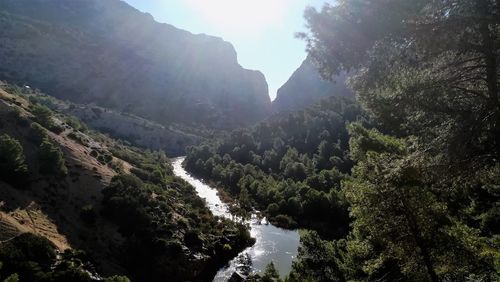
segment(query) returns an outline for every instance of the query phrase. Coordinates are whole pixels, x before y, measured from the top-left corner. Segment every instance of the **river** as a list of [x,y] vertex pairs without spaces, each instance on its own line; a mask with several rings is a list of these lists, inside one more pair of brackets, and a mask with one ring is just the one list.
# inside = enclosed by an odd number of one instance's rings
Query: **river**
[[[292,264],[292,260],[296,257],[299,244],[299,235],[297,231],[292,231],[279,228],[270,224],[265,224],[265,220],[260,223],[256,216],[252,216],[250,223],[251,228],[250,233],[256,240],[255,244],[241,252],[238,257],[229,262],[227,266],[219,270],[213,281],[227,281],[235,271],[242,267],[242,261],[248,258],[251,262],[251,270],[258,273],[263,272],[268,263],[273,262],[282,277],[289,273]],[[200,180],[192,176],[183,168],[182,163],[185,158],[181,157],[172,160],[175,175],[183,179],[189,183],[194,187],[201,198],[205,199],[207,207],[211,210],[214,215],[231,219],[233,218],[229,211],[228,206],[220,200],[215,189],[207,185]]]

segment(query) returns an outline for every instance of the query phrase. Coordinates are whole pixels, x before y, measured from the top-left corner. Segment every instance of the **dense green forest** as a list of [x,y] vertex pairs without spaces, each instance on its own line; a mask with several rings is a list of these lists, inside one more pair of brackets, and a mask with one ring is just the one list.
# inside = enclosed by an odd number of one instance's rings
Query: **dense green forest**
[[500,74],[500,1],[435,1],[425,0],[353,1],[341,0],[318,11],[312,8],[306,11],[309,33],[299,34],[308,44],[308,52],[325,77],[329,78],[343,72],[353,73],[350,83],[358,102],[326,101],[305,112],[271,119],[251,129],[232,132],[227,138],[190,149],[186,164],[193,172],[217,183],[239,200],[240,206],[261,209],[275,221],[284,225],[305,227],[312,230],[302,233],[299,255],[288,278],[289,281],[498,281],[500,270],[499,209],[500,189]]
[[265,212],[273,223],[286,227],[309,227],[320,231],[329,236],[338,237],[345,236],[348,230],[348,212],[344,196],[340,190],[341,181],[346,178],[353,165],[348,153],[349,136],[346,127],[346,123],[363,120],[363,114],[359,106],[353,100],[332,98],[306,111],[291,113],[285,116],[276,116],[250,129],[234,131],[226,138],[220,141],[204,144],[198,147],[191,147],[185,162],[189,170],[203,177],[209,178],[228,190],[232,196],[238,199],[241,207],[250,211],[254,207]]
[[[193,187],[173,175],[170,161],[163,152],[140,149],[91,130],[76,118],[55,112],[43,105],[55,100],[33,90],[1,83],[0,91],[0,281],[13,281],[130,281],[124,275],[135,281],[209,281],[218,269],[242,250],[254,242],[245,225],[213,216]],[[33,229],[22,227],[28,223],[18,217],[20,212],[27,214]],[[47,233],[46,224],[55,224],[57,230]],[[62,249],[65,240],[55,238],[67,238],[69,248]],[[42,222],[39,215],[43,215],[48,219]],[[36,211],[30,210],[35,202]]]

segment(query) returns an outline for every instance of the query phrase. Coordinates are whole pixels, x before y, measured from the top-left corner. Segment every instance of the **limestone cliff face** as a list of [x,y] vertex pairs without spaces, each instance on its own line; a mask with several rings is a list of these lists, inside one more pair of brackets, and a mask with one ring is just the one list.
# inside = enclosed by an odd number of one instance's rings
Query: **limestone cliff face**
[[332,96],[354,96],[351,90],[347,88],[346,84],[347,74],[342,74],[333,78],[333,81],[328,81],[323,79],[316,68],[313,64],[308,57],[292,75],[289,79],[278,91],[276,99],[273,101],[272,106],[274,112],[280,112],[301,110],[325,98]]
[[219,38],[201,34],[195,35],[167,24],[159,24],[148,14],[142,13],[124,2],[117,0],[2,0],[0,6],[0,79],[21,84],[26,83],[58,97],[81,103],[92,103],[130,113],[159,122],[180,122],[216,128],[232,128],[252,123],[265,117],[271,111],[266,80],[260,72],[243,69],[238,63],[236,52],[231,44]]

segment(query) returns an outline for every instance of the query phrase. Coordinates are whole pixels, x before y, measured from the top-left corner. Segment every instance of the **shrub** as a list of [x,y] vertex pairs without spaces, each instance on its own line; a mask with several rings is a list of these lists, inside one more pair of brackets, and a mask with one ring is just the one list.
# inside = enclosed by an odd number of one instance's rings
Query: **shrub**
[[53,119],[53,112],[48,108],[42,105],[34,104],[31,111],[35,117],[38,123],[39,123],[46,128],[54,132],[55,133],[59,133],[65,130],[64,129],[63,127],[55,123]]
[[90,153],[90,157],[91,156],[95,158],[96,158],[100,155],[99,154],[96,150],[92,150]]
[[151,175],[151,173],[145,170],[138,168],[133,167],[133,168],[130,169],[131,173],[132,173],[139,178],[144,181],[148,181],[150,179]]
[[118,160],[114,161],[111,161],[109,164],[110,167],[116,172],[120,174],[120,173],[124,173],[124,165],[122,161]]
[[290,228],[295,225],[295,223],[291,217],[281,214],[280,214],[273,218],[272,219],[273,223],[274,223],[279,226],[286,228]]
[[43,126],[50,129],[54,124],[53,117],[53,112],[48,108],[42,105],[34,104],[31,109],[31,112],[35,117],[38,123],[39,123]]
[[31,130],[29,135],[29,139],[37,144],[39,144],[46,138],[48,138],[47,130],[41,125],[39,123],[35,122],[34,121],[31,125]]
[[268,282],[281,281],[279,278],[279,274],[275,267],[274,263],[272,262],[266,266],[262,280],[264,282]]
[[68,137],[82,145],[87,146],[88,144],[87,140],[78,132],[77,131],[73,131],[68,134]]
[[[9,241],[2,243],[0,249],[0,261],[4,261],[3,266],[0,262],[0,277],[7,277],[5,281],[15,282],[16,281],[55,281],[89,282],[94,281],[90,276],[90,272],[84,267],[89,264],[84,256],[83,252],[74,250],[66,251],[58,257],[56,251],[55,247],[48,239],[29,233],[25,233]],[[104,280],[111,282],[130,282],[126,277],[115,276]]]
[[232,249],[231,245],[229,244],[224,244],[223,246],[223,250],[226,251],[231,251]]
[[5,134],[0,136],[0,178],[12,182],[17,183],[23,180],[23,178],[27,175],[28,171],[28,167],[25,163],[25,158],[22,146],[17,140],[12,138],[9,135]]
[[269,204],[267,208],[267,213],[271,216],[275,216],[277,215],[279,211],[279,207],[278,204],[274,203],[270,204]]
[[83,132],[89,131],[87,125],[77,118],[72,116],[70,116],[65,119],[65,122],[75,130]]
[[24,233],[5,244],[4,243],[0,249],[0,260],[4,262],[2,271],[6,270],[15,269],[19,266],[16,265],[24,261],[30,261],[35,262],[42,267],[50,267],[56,257],[56,254],[53,246],[51,242],[45,238],[34,235],[30,233]]
[[40,172],[47,173],[55,175],[60,176],[66,175],[68,172],[65,163],[62,151],[47,138],[45,138],[40,146],[39,151],[40,168]]

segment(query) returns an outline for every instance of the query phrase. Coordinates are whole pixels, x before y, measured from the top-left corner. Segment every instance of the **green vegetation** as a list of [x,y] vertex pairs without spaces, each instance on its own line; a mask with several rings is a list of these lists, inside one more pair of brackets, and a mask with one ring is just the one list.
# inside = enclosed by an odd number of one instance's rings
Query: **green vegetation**
[[[300,254],[298,262],[305,261],[321,246],[332,243],[332,250],[321,263],[296,265],[290,277],[303,277],[319,271],[328,265],[337,268],[337,281],[479,281],[495,281],[499,279],[500,246],[498,241],[500,213],[498,209],[500,120],[499,83],[499,27],[500,7],[498,1],[393,1],[377,2],[339,1],[335,6],[326,6],[320,13],[311,8],[306,14],[311,32],[302,36],[308,40],[310,53],[326,77],[345,71],[356,72],[352,84],[359,100],[379,130],[369,130],[356,123],[349,126],[351,155],[357,164],[352,171],[352,177],[343,182],[343,191],[351,208],[352,230],[346,238],[332,242],[302,238],[316,246]],[[320,274],[316,280],[328,279],[326,274]],[[363,34],[362,39],[352,34]]]
[[35,117],[36,121],[42,125],[44,127],[56,133],[59,133],[63,131],[63,129],[61,126],[54,122],[54,117],[53,119],[54,113],[48,108],[40,104],[31,104],[33,105],[31,111],[32,113]]
[[43,140],[47,139],[48,137],[47,129],[46,129],[41,125],[39,123],[33,122],[30,127],[31,127],[30,138],[31,141],[37,144],[41,144]]
[[[6,279],[2,281],[29,281],[52,282],[63,282],[67,281],[82,282],[97,281],[91,277],[90,274],[96,275],[91,272],[92,267],[88,262],[83,252],[75,251],[66,251],[58,257],[55,248],[50,241],[42,237],[37,236],[30,233],[25,233],[6,242],[0,243],[0,279]],[[128,281],[127,278],[116,276],[103,281]]]
[[[245,185],[255,206],[262,209],[262,203],[267,204],[267,213],[293,215],[281,209],[289,202],[282,195],[293,195],[299,204],[292,210],[301,214],[294,217],[298,222],[310,212],[320,219],[320,211],[336,221],[341,211],[349,210],[350,231],[335,240],[324,236],[324,229],[317,226],[306,226],[320,232],[306,232],[302,235],[299,255],[288,278],[295,281],[498,281],[500,271],[500,212],[498,208],[500,180],[500,66],[500,5],[498,1],[355,1],[341,0],[318,11],[312,8],[306,12],[310,33],[300,35],[307,40],[309,54],[327,79],[346,72],[353,74],[350,83],[360,104],[368,115],[369,123],[346,118],[345,113],[337,111],[347,124],[347,132],[336,121],[328,121],[321,129],[330,133],[346,133],[343,138],[328,139],[313,130],[312,136],[328,142],[321,149],[318,145],[312,154],[302,147],[304,138],[277,139],[275,151],[262,155],[257,147],[268,142],[270,136],[309,132],[311,124],[300,122],[286,128],[273,122],[265,135],[254,129],[247,133],[234,133],[226,139],[190,150],[187,166],[198,174],[217,181],[236,196]],[[278,190],[272,181],[288,181],[286,187]],[[259,197],[259,191],[280,191]],[[322,151],[333,152],[340,149],[340,153],[323,155]],[[256,166],[265,174],[252,172]],[[276,148],[285,148],[281,153]]]
[[277,271],[273,262],[272,262],[267,265],[263,275],[262,280],[264,282],[281,282],[282,280],[280,279],[278,271]]
[[21,144],[16,140],[12,138],[6,134],[0,135],[0,179],[1,179],[14,184],[19,184],[27,176],[28,172],[28,168],[25,162],[25,156]]
[[[11,105],[12,96],[5,94],[0,95],[0,115],[3,129],[7,134],[0,136],[0,161],[2,177],[0,182],[6,181],[5,177],[13,175],[18,179],[21,171],[27,188],[10,194],[10,186],[3,192],[6,212],[19,207],[14,197],[28,198],[39,206],[41,214],[54,221],[63,233],[58,234],[70,237],[76,235],[72,244],[88,253],[89,257],[78,251],[69,251],[58,257],[54,246],[45,238],[27,234],[0,244],[0,280],[39,281],[95,281],[99,273],[110,271],[129,276],[135,281],[198,281],[213,277],[216,271],[245,248],[254,242],[246,226],[213,216],[191,186],[173,175],[169,160],[163,152],[145,150],[133,147],[94,131],[87,131],[76,121],[60,113],[56,114],[31,103],[39,103],[39,99],[27,99],[34,94],[12,87],[18,90],[15,97],[17,104]],[[54,124],[64,124],[65,130],[56,137],[45,128]],[[127,282],[128,278],[121,276],[114,276],[101,281]],[[83,180],[98,187],[84,187],[85,191],[79,191]],[[86,142],[70,142],[72,132]],[[73,151],[71,161],[66,164],[67,151]],[[111,181],[103,171],[113,174]],[[37,256],[33,257],[29,250],[37,251]],[[27,126],[17,126],[21,119]],[[28,164],[35,169],[27,171]],[[40,233],[53,241],[53,237]],[[26,242],[30,244],[29,248],[23,247]],[[8,231],[12,226],[7,221]],[[62,103],[56,100],[50,100],[55,103]]]
[[241,207],[250,210],[254,207],[265,212],[273,223],[286,227],[302,226],[317,229],[325,235],[336,237],[343,237],[348,231],[348,218],[347,205],[340,187],[342,180],[346,178],[353,164],[348,153],[349,136],[344,124],[364,118],[359,106],[351,100],[332,98],[306,111],[272,118],[248,130],[233,131],[226,139],[190,148],[185,164],[189,170],[203,177],[215,181],[238,199]]
[[[238,225],[228,220],[219,221],[211,215],[201,199],[197,198],[194,189],[182,181],[169,175],[161,178],[150,177],[146,180],[142,180],[133,175],[119,175],[114,177],[111,183],[103,192],[104,215],[118,225],[122,234],[127,238],[126,243],[122,247],[125,254],[123,262],[126,266],[131,276],[142,281],[162,281],[169,279],[176,281],[187,279],[198,279],[207,275],[216,270],[193,265],[192,261],[193,256],[201,254],[214,261],[214,265],[222,266],[225,261],[253,242],[244,226]],[[231,244],[225,243],[222,239],[230,234]],[[184,245],[190,249],[182,249]]]
[[48,138],[44,138],[40,145],[39,152],[40,172],[54,175],[59,176],[65,176],[68,172],[67,168],[65,165],[64,156],[62,152],[59,147],[51,142]]
[[89,129],[87,125],[77,118],[72,116],[69,116],[65,118],[65,123],[67,124],[76,131],[87,132],[89,131]]

